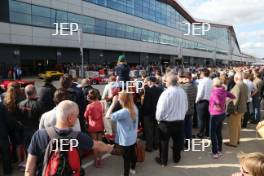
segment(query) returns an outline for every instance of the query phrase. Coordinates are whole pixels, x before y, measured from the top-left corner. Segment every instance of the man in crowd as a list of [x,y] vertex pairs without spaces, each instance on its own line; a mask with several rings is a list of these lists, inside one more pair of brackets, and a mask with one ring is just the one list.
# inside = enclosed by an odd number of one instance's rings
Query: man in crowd
[[71,76],[67,74],[63,74],[65,75],[60,78],[60,88],[66,91],[67,91],[69,99],[72,101],[73,101],[78,104],[80,113],[79,115],[79,119],[81,127],[82,132],[86,132],[87,130],[85,124],[84,118],[83,116],[85,109],[85,102],[83,93],[81,89],[77,87],[73,84],[73,80],[72,76]]
[[[53,109],[43,114],[42,115],[39,124],[39,129],[47,129],[49,127],[54,127],[56,124],[56,107],[53,108]],[[55,91],[54,95],[53,100],[56,105],[56,106],[61,102],[69,99],[67,91],[60,89],[59,89]],[[79,119],[77,119],[76,124],[72,127],[73,131],[81,131]]]
[[210,73],[209,70],[205,69],[204,68],[201,72],[200,79],[198,82],[198,88],[196,100],[196,104],[198,121],[199,133],[196,135],[200,138],[202,138],[205,136],[209,137],[209,117],[210,119],[209,110],[209,101],[211,93],[212,87],[212,81],[209,77]]
[[[30,145],[28,149],[28,155],[26,167],[25,172],[25,176],[35,176],[37,171],[37,163],[41,163],[42,157],[48,145],[50,140],[48,134],[46,130],[38,130],[34,135],[32,138]],[[79,111],[78,105],[72,101],[66,100],[60,103],[57,107],[56,114],[56,123],[55,130],[57,134],[61,136],[69,134],[71,131],[71,127],[73,127],[76,122],[78,117]],[[111,145],[107,145],[101,142],[95,141],[94,141],[85,133],[81,133],[81,131],[77,137],[77,139],[79,143],[78,148],[81,150],[87,150],[91,149],[96,150],[100,152],[111,152],[113,148],[113,146]]]
[[169,140],[171,136],[173,140],[173,159],[174,163],[178,163],[181,158],[181,150],[183,149],[184,139],[184,120],[186,113],[188,109],[188,103],[187,96],[184,90],[177,85],[177,75],[173,72],[169,72],[166,76],[166,84],[167,88],[161,95],[159,99],[157,104],[156,117],[159,125],[160,149],[160,156],[156,158],[156,162],[160,164],[163,168],[167,165],[168,159],[168,150]]
[[[179,81],[180,87],[184,89],[187,95],[188,99],[188,110],[185,117],[185,139],[191,140],[192,138],[192,123],[194,111],[194,107],[197,93],[197,87],[193,84],[191,82],[192,78],[191,77],[191,73],[187,72],[180,72],[179,75]],[[185,142],[185,147],[187,143],[188,144],[186,140]]]
[[44,111],[43,109],[43,105],[39,100],[38,102],[37,93],[34,85],[29,85],[25,87],[25,91],[26,99],[20,102],[19,105],[19,109],[21,112],[22,116],[20,120],[24,128],[24,132],[25,144],[27,148],[29,144],[32,136],[37,129],[38,129],[39,121],[39,120],[41,116]]
[[234,77],[235,85],[231,91],[232,94],[236,97],[233,101],[234,107],[233,113],[230,114],[228,125],[229,127],[229,134],[230,142],[226,143],[224,143],[228,146],[233,147],[237,147],[237,146],[240,142],[240,136],[241,124],[242,118],[244,114],[247,110],[248,90],[247,85],[244,83],[243,82],[242,73],[238,72],[237,72]]
[[52,84],[52,78],[46,78],[44,81],[44,85],[40,87],[39,92],[38,90],[39,100],[40,101],[43,103],[45,109],[45,113],[46,112],[52,109],[55,105],[53,101],[53,97],[54,93],[56,90],[56,89]]
[[253,73],[254,77],[254,81],[253,81],[255,88],[255,90],[252,95],[253,101],[252,100],[253,106],[253,123],[256,124],[260,121],[260,116],[261,118],[260,111],[260,106],[262,93],[263,81],[261,78],[261,74],[257,71],[254,71]]
[[247,110],[245,114],[244,115],[242,126],[243,128],[247,128],[248,121],[251,119],[250,116],[250,107],[252,100],[252,92],[253,94],[255,87],[254,89],[254,85],[253,83],[250,79],[250,74],[248,73],[244,73],[243,76],[244,80],[243,78],[243,82],[247,85],[248,91],[247,107]]
[[158,80],[154,77],[149,77],[147,83],[147,88],[145,88],[144,98],[142,108],[142,113],[144,124],[144,131],[146,142],[146,151],[151,153],[153,149],[157,149],[158,147],[158,125],[155,116],[156,112],[156,108],[158,100],[162,92],[162,89],[156,86],[156,81]]

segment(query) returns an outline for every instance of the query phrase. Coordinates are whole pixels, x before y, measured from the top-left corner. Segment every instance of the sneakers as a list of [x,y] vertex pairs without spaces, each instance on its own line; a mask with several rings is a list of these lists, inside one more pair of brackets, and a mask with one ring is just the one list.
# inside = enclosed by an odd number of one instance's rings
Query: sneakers
[[135,175],[136,174],[136,170],[132,169],[130,169],[130,175]]
[[[132,176],[136,174],[136,170],[132,169],[130,169],[129,174],[129,176]],[[121,176],[124,176],[124,174],[121,174]]]
[[220,157],[219,154],[212,154],[212,158],[214,159],[218,159]]
[[209,152],[209,155],[214,159],[218,159],[223,156],[223,153],[221,152],[217,152],[219,153],[214,154],[211,152]]
[[223,153],[219,151],[218,152],[217,154],[221,157],[222,155],[223,157]]

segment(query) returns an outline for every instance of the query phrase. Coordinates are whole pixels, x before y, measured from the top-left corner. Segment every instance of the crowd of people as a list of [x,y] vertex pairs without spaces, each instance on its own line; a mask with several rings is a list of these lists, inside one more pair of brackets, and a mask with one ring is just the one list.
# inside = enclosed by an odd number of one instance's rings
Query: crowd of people
[[[48,172],[49,163],[44,156],[51,140],[55,138],[61,138],[68,136],[77,138],[81,155],[83,151],[93,150],[94,164],[97,168],[103,167],[102,152],[112,152],[114,146],[101,141],[108,136],[112,136],[115,143],[121,147],[124,164],[122,176],[135,175],[137,161],[136,146],[139,129],[143,129],[143,134],[139,137],[145,141],[145,152],[159,151],[155,161],[162,167],[168,166],[169,142],[172,137],[173,163],[180,163],[182,150],[195,138],[202,139],[206,138],[211,139],[211,158],[218,159],[224,154],[222,145],[223,141],[222,133],[223,123],[228,115],[229,142],[225,143],[228,147],[237,147],[240,143],[240,134],[241,128],[247,128],[249,123],[256,124],[261,121],[260,107],[262,98],[264,94],[264,67],[253,67],[247,66],[223,68],[207,68],[199,69],[191,68],[169,67],[163,72],[157,69],[154,74],[149,71],[145,71],[135,77],[130,77],[131,69],[127,63],[125,56],[121,55],[115,68],[115,74],[110,76],[101,97],[99,90],[92,87],[87,79],[83,79],[80,84],[71,75],[65,74],[59,79],[59,88],[53,87],[52,80],[46,79],[44,85],[40,87],[37,93],[35,85],[28,85],[22,92],[17,83],[13,82],[9,85],[7,91],[1,95],[2,100],[0,106],[0,133],[1,155],[5,176],[12,174],[12,162],[19,162],[19,168],[24,171],[26,176],[41,175]],[[244,166],[239,174],[259,176],[263,175],[264,162],[262,154],[256,153],[248,156],[244,155],[240,157],[241,164],[250,166]],[[73,170],[78,175],[84,174],[82,169]],[[137,90],[136,82],[141,82],[141,90]],[[121,82],[135,81],[130,84],[121,85]],[[194,134],[193,126],[198,128],[198,133]]]

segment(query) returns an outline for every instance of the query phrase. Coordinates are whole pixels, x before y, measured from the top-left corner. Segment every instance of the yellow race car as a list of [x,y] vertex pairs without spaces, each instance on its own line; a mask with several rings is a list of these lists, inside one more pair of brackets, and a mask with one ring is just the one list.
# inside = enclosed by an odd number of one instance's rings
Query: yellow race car
[[39,78],[44,79],[49,79],[47,78],[54,79],[59,79],[62,75],[63,77],[64,73],[57,71],[46,71],[44,72],[39,74]]

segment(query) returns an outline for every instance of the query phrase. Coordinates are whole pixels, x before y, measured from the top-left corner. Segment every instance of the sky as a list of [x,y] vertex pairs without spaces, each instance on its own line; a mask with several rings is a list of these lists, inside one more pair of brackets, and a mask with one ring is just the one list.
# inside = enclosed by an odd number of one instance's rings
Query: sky
[[253,55],[260,58],[264,58],[264,0],[178,0],[189,13],[195,18],[213,21],[219,23],[229,24],[234,26],[238,41],[242,52]]

